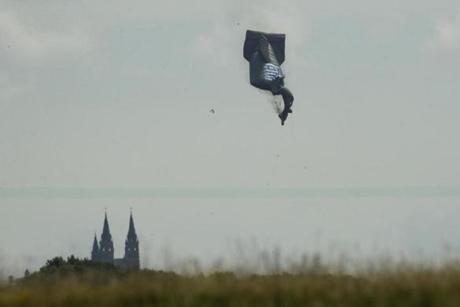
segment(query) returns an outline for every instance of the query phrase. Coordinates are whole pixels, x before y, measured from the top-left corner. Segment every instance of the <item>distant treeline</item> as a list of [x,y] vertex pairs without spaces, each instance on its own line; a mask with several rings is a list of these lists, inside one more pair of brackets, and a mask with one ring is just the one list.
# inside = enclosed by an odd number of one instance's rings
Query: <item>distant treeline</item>
[[231,272],[220,272],[209,274],[181,275],[176,273],[147,270],[129,270],[117,268],[109,264],[94,263],[86,259],[79,259],[72,256],[65,259],[59,257],[48,260],[43,267],[25,277],[8,284],[0,285],[0,307],[33,306],[65,307],[69,306],[108,307],[124,306],[143,307],[152,306],[187,307],[205,307],[209,306],[228,307],[288,306],[343,307],[347,306],[366,307],[435,307],[439,306],[448,307],[460,306],[460,265],[455,262],[439,267],[408,265],[389,266],[374,270],[356,272],[352,274],[329,270],[325,266],[319,271],[263,274],[238,274]]

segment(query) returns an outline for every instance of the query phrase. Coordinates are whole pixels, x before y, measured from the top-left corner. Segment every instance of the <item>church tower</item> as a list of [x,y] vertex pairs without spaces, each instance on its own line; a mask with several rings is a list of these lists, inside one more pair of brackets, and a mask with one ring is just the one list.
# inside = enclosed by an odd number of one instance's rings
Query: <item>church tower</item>
[[99,261],[102,262],[110,263],[114,263],[114,250],[112,238],[110,232],[109,226],[107,218],[107,214],[105,212],[105,217],[104,221],[103,230],[99,246]]
[[130,215],[128,234],[125,243],[125,253],[124,257],[123,262],[126,267],[138,268],[140,267],[139,254],[139,243],[135,229],[132,213],[132,211]]
[[94,261],[99,261],[99,253],[100,253],[99,249],[99,245],[98,245],[96,233],[95,234],[93,244],[91,255],[91,260]]

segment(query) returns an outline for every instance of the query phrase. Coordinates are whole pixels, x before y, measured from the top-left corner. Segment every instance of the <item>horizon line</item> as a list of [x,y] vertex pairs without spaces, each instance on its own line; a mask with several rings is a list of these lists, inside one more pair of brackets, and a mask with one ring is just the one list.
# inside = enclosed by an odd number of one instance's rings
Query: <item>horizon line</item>
[[64,198],[90,199],[95,198],[195,198],[199,199],[228,198],[232,199],[259,198],[263,199],[270,198],[391,198],[460,198],[460,185],[458,186],[419,186],[367,187],[363,186],[349,187],[258,187],[251,188],[235,187],[208,187],[202,188],[194,187],[184,188],[160,187],[156,188],[142,187],[137,188],[131,187],[52,187],[40,186],[18,187],[0,187],[0,199],[13,198],[41,198],[45,199]]

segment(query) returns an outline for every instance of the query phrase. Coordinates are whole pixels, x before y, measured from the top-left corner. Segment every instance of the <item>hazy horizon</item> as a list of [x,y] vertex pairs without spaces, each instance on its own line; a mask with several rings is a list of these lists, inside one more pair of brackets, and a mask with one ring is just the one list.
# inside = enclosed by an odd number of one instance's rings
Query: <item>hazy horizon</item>
[[[94,232],[100,232],[105,207],[109,215],[117,254],[121,253],[131,206],[140,238],[141,260],[145,267],[163,267],[164,251],[170,249],[177,259],[196,257],[204,262],[232,255],[235,241],[256,242],[266,249],[278,246],[288,255],[317,252],[327,255],[345,253],[355,259],[385,254],[436,261],[460,254],[459,200],[460,196],[460,103],[460,5],[455,0],[427,1],[302,1],[201,1],[197,4],[178,1],[96,2],[87,0],[67,1],[28,1],[0,0],[0,274],[22,274],[25,268],[35,268],[48,258],[58,255],[88,256]],[[248,85],[248,65],[241,54],[246,29],[286,33],[286,83],[295,95],[293,113],[282,128],[272,105],[273,97]]]

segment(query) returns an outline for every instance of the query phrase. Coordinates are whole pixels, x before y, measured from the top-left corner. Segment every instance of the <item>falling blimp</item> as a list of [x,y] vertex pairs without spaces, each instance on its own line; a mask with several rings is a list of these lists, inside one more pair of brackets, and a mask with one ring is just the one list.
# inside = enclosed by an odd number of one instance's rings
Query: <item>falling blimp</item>
[[291,114],[294,97],[288,88],[286,88],[284,82],[285,76],[281,68],[281,64],[285,61],[285,48],[286,34],[267,33],[249,30],[246,33],[243,53],[245,58],[249,63],[250,82],[252,86],[260,89],[270,91],[274,96],[281,95],[284,103],[284,109],[278,114],[283,126],[290,112]]

